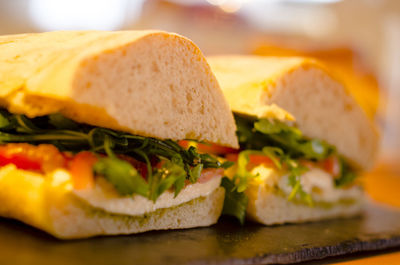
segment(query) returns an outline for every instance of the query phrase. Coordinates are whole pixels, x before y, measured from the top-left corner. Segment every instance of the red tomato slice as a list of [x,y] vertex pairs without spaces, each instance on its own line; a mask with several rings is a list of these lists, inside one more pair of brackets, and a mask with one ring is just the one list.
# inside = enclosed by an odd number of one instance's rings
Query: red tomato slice
[[[197,149],[199,153],[205,153],[217,155],[221,155],[231,153],[235,153],[239,152],[239,150],[215,144],[208,143],[206,144],[200,143],[196,143]],[[190,141],[184,140],[182,140],[178,142],[179,145],[186,149],[188,149],[190,145]]]
[[190,148],[189,147],[189,141],[185,140],[181,140],[177,142],[179,143],[178,144],[182,147],[186,149]]
[[94,154],[90,152],[85,151],[79,153],[73,157],[69,164],[69,170],[72,177],[73,184],[75,189],[79,190],[88,188],[92,188],[94,186],[94,182],[93,165],[99,160]]
[[[253,167],[262,164],[270,166],[274,166],[274,164],[273,162],[268,156],[259,154],[251,154],[253,155],[249,155],[249,167]],[[228,161],[237,162],[239,154],[235,153],[229,153],[231,154],[227,154],[225,157]]]
[[8,155],[3,152],[0,152],[0,166],[4,166],[10,164],[14,164],[17,168],[25,170],[40,171],[41,171],[41,164],[40,162],[31,160],[22,154],[14,154]]
[[339,160],[337,156],[331,156],[321,162],[321,167],[326,171],[332,175],[334,177],[336,177],[340,175],[341,167],[340,169],[340,164]]
[[225,159],[232,162],[237,162],[238,158],[238,155],[240,154],[236,153],[229,153],[225,155]]
[[238,152],[238,150],[231,148],[222,146],[215,144],[206,144],[198,143],[197,146],[199,153],[206,153],[210,154],[221,155],[225,154]]
[[251,164],[255,166],[262,164],[270,166],[272,166],[274,165],[273,161],[267,156],[263,155],[252,154],[254,155],[249,155],[249,164]]
[[41,144],[37,146],[25,143],[9,143],[11,144],[1,145],[0,148],[0,167],[9,164],[14,164],[17,168],[25,170],[39,171],[45,173],[50,172],[58,168],[66,168],[66,160],[62,153],[53,145],[47,144]]

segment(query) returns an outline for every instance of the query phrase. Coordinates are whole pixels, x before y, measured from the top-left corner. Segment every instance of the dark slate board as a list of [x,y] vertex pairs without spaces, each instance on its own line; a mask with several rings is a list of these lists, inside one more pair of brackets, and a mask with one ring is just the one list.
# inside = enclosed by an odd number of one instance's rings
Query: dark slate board
[[0,219],[0,264],[114,264],[256,264],[289,263],[305,261],[358,252],[383,249],[400,246],[400,211],[370,205],[364,217],[326,221],[313,223],[267,227],[248,222],[243,228],[231,220],[223,219],[214,227],[172,231],[149,232],[137,235],[113,237],[101,237],[84,240],[68,241],[59,241],[46,234],[17,222],[4,219]]

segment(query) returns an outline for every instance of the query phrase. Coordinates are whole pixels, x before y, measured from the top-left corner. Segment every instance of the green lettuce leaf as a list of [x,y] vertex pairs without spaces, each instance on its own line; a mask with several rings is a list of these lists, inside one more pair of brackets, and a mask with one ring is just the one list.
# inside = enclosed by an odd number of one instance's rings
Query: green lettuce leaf
[[221,186],[225,188],[225,196],[223,209],[222,214],[232,216],[237,218],[241,224],[244,224],[248,202],[248,198],[246,194],[242,192],[237,191],[236,185],[233,181],[226,177],[224,177],[221,182]]
[[159,196],[167,190],[174,186],[174,192],[176,197],[185,185],[186,176],[186,172],[183,167],[173,163],[171,161],[167,161],[161,169],[157,170],[153,177],[153,182],[155,189],[151,191],[150,198],[151,200],[156,201]]
[[338,187],[344,187],[348,185],[353,183],[357,177],[356,173],[353,171],[351,169],[347,163],[342,159],[339,159],[340,162],[341,172],[339,177],[335,179],[335,186]]
[[238,165],[236,173],[233,178],[233,183],[235,184],[235,188],[238,192],[242,192],[246,190],[252,178],[256,177],[247,170],[247,166],[250,160],[249,155],[264,155],[269,157],[278,168],[282,168],[281,159],[277,154],[282,154],[283,156],[283,151],[278,148],[274,147],[264,147],[261,151],[253,150],[246,150],[239,153],[238,158],[237,165]]
[[[314,205],[311,195],[305,192],[301,184],[301,175],[305,173],[308,169],[297,164],[297,163],[293,161],[290,163],[289,170],[289,176],[288,178],[289,182],[289,186],[292,187],[292,190],[288,197],[288,200],[297,200],[302,202],[306,204],[311,207]],[[293,164],[296,163],[296,165]]]
[[100,158],[98,162],[94,166],[94,172],[105,177],[115,188],[119,194],[124,195],[139,194],[147,198],[149,194],[149,186],[147,183],[133,166],[129,163],[123,160],[113,157],[107,157],[105,158]]
[[77,129],[79,128],[79,124],[69,119],[58,113],[56,113],[48,116],[49,118],[49,124],[53,125],[55,128],[59,129],[63,129],[70,130]]
[[289,154],[293,157],[299,157],[309,159],[321,160],[326,158],[334,152],[334,148],[329,145],[325,142],[317,139],[308,139],[304,138],[301,132],[298,128],[290,126],[282,122],[275,120],[271,121],[266,119],[260,119],[254,123],[254,129],[258,132],[260,132],[269,138],[269,142],[272,142],[283,149]]
[[242,149],[260,150],[266,146],[281,148],[287,154],[294,158],[304,158],[308,159],[321,160],[326,158],[330,155],[335,152],[334,148],[325,142],[317,139],[308,139],[304,137],[299,129],[293,126],[290,126],[277,120],[260,119],[256,120],[238,115],[235,115],[237,126],[237,135]]
[[[313,161],[319,161],[327,158],[332,155],[337,155],[335,148],[323,141],[316,139],[307,139],[298,128],[286,124],[276,120],[261,119],[257,120],[239,115],[235,115],[237,126],[237,133],[240,145],[242,150],[239,154],[237,163],[238,167],[237,171],[232,180],[224,178],[221,185],[225,187],[227,191],[223,213],[237,217],[242,224],[245,218],[245,207],[247,204],[247,198],[244,192],[247,188],[252,178],[256,177],[247,170],[247,166],[249,162],[249,156],[254,155],[266,155],[272,160],[277,169],[281,169],[285,166],[288,172],[288,184],[291,188],[291,192],[286,199],[299,201],[312,207],[314,204],[311,195],[305,192],[301,184],[301,177],[308,169],[298,162],[299,159],[307,159]],[[341,174],[335,181],[336,187],[342,187],[354,182],[356,175],[340,156]]]
[[2,111],[1,113],[0,111],[0,129],[4,129],[10,126],[10,122],[7,117],[7,115],[3,115]]
[[337,155],[335,148],[322,140],[316,139],[309,139],[303,136],[302,132],[297,128],[276,120],[261,119],[257,120],[239,115],[235,115],[237,126],[237,133],[242,150],[248,149],[253,150],[263,150],[266,152],[265,148],[276,148],[281,152],[274,154],[287,161],[295,161],[298,159],[306,159],[315,161],[319,161],[327,158],[333,155],[339,157],[341,165],[341,173],[339,177],[335,179],[335,187],[341,187],[353,183],[357,175],[343,158]]
[[[121,195],[139,194],[154,201],[164,192],[173,187],[176,195],[183,189],[186,179],[194,183],[198,180],[203,168],[219,168],[223,166],[216,157],[206,154],[199,154],[193,146],[186,150],[173,140],[161,140],[154,138],[141,136],[75,122],[57,113],[32,119],[23,115],[13,114],[4,109],[0,109],[0,144],[24,142],[36,145],[44,143],[53,144],[62,151],[79,152],[85,150],[98,154],[106,154],[94,165],[94,170],[98,175],[102,175],[112,184]],[[147,181],[143,179],[136,169],[130,163],[118,158],[118,155],[125,155],[144,163],[147,168]],[[155,169],[154,166],[161,161],[165,162],[160,169]],[[223,167],[230,166],[226,162]]]
[[277,147],[266,147],[259,151],[255,150],[246,150],[239,153],[237,165],[238,165],[236,173],[232,179],[223,178],[221,185],[226,188],[226,197],[224,203],[224,207],[223,214],[234,216],[242,223],[244,222],[246,213],[247,201],[247,197],[244,192],[248,187],[251,180],[257,176],[248,171],[246,168],[250,160],[249,156],[254,155],[264,155],[270,158],[278,169],[281,169],[284,165],[287,167],[289,174],[289,184],[292,188],[292,192],[288,195],[288,200],[296,200],[301,201],[311,206],[314,205],[310,194],[306,193],[301,186],[300,177],[303,173],[307,171],[307,168],[300,166],[298,162],[285,154],[283,150]]

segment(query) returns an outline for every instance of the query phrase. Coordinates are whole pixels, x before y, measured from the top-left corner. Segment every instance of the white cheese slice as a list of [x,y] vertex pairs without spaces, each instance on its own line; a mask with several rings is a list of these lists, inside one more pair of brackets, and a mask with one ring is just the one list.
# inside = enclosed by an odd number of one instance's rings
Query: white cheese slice
[[[317,201],[333,203],[343,199],[355,199],[361,197],[362,191],[359,186],[354,186],[347,188],[337,188],[334,183],[334,178],[327,172],[318,168],[313,168],[304,173],[300,178],[301,186],[306,193],[310,194],[313,200]],[[289,184],[289,179],[287,174],[280,173],[275,169],[271,167],[266,167],[263,165],[259,165],[252,170],[252,175],[258,175],[257,180],[265,185],[270,187],[277,186],[284,194],[289,195],[293,189]]]
[[[303,190],[308,193],[311,194],[312,198],[316,201],[335,202],[344,199],[359,198],[362,192],[359,187],[355,186],[348,188],[336,188],[334,182],[334,178],[330,174],[323,170],[315,168],[308,171],[302,175],[300,180]],[[316,188],[319,192],[313,192]]]
[[72,192],[78,197],[86,202],[93,207],[115,214],[119,214],[133,216],[142,215],[146,213],[152,212],[158,209],[173,207],[187,202],[199,197],[208,195],[219,187],[222,177],[217,176],[204,183],[188,184],[174,199],[174,192],[169,190],[165,192],[154,202],[140,195],[136,195],[123,197],[117,193],[111,185],[107,181],[102,178],[97,178],[95,188],[83,190],[73,190]]

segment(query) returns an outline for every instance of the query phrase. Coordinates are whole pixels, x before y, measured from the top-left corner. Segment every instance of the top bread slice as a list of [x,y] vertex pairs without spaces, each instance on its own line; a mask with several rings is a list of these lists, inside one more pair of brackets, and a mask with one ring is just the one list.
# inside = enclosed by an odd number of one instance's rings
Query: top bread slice
[[216,80],[199,48],[189,40],[179,35],[157,31],[127,31],[113,32],[91,31],[66,31],[42,33],[0,36],[0,105],[15,113],[20,113],[32,117],[58,112],[79,122],[128,132],[145,136],[176,140],[185,139],[195,139],[233,147],[237,147],[237,142],[233,117]]
[[295,119],[296,124],[306,137],[321,139],[336,147],[338,153],[344,156],[357,169],[366,169],[371,167],[377,152],[378,144],[378,134],[376,128],[351,96],[342,83],[329,73],[325,67],[315,60],[297,57],[285,58],[253,56],[218,56],[207,58],[233,111],[237,113],[265,118],[277,118],[283,120]]

